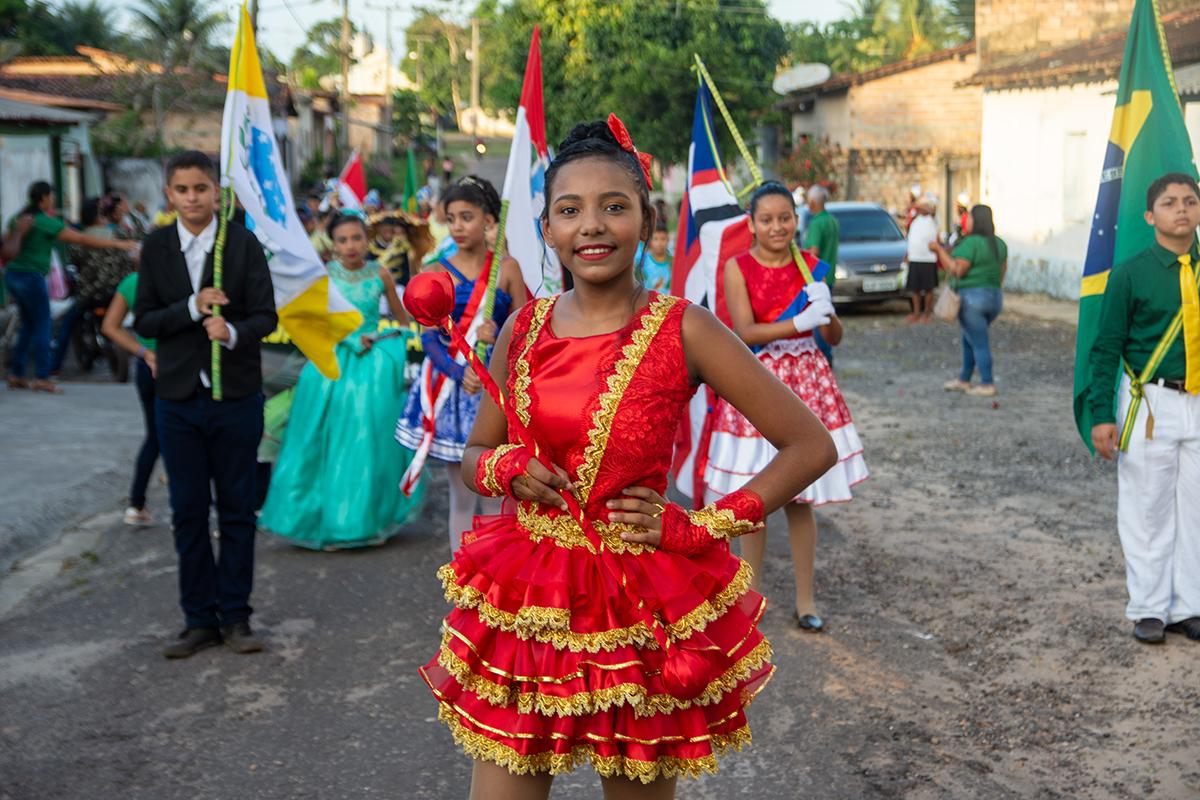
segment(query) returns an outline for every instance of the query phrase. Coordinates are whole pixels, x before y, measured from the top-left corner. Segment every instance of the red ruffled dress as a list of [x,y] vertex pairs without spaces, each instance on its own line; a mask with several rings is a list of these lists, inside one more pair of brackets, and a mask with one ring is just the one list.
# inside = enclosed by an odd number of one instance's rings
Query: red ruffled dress
[[[451,563],[438,570],[448,600],[456,606],[445,619],[439,654],[420,670],[439,704],[439,716],[469,756],[501,765],[516,773],[561,773],[587,762],[601,775],[643,780],[717,771],[715,755],[751,741],[744,709],[772,675],[770,646],[757,627],[766,606],[763,597],[749,590],[750,567],[717,543],[700,556],[688,557],[620,540],[624,525],[608,522],[605,503],[635,484],[665,492],[675,432],[692,392],[682,344],[681,325],[686,300],[652,293],[650,302],[622,331],[583,338],[560,338],[550,330],[555,297],[527,304],[517,317],[509,350],[508,396],[517,414],[578,485],[577,497],[610,553],[600,556],[571,515],[532,502],[515,503],[515,513],[478,519]],[[707,654],[705,689],[697,698],[682,701],[665,691],[661,674],[664,655],[638,607],[639,598],[676,642]],[[601,563],[603,556],[619,561],[616,575]]]
[[[837,447],[839,462],[796,497],[795,501],[815,506],[851,500],[853,487],[868,477],[862,444],[829,363],[820,352],[810,331],[768,343],[758,354],[760,361],[796,394],[825,425]],[[705,474],[707,489],[705,501],[709,502],[738,490],[765,468],[778,452],[738,410],[723,400],[718,399]],[[797,296],[805,283],[799,271],[791,266],[769,267],[762,264],[748,252],[737,257],[737,263],[744,277],[756,323],[777,322],[774,314],[781,301]]]

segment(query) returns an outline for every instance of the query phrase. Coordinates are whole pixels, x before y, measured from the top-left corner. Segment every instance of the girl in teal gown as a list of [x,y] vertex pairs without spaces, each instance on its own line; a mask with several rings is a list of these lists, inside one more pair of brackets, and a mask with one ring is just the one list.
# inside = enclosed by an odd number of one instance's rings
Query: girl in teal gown
[[365,221],[347,212],[332,220],[329,231],[339,260],[328,263],[329,278],[341,293],[362,314],[364,324],[338,344],[336,352],[341,374],[336,382],[326,378],[310,363],[305,367],[298,382],[288,424],[258,526],[303,547],[327,550],[381,544],[421,512],[427,490],[422,482],[409,498],[400,493],[399,482],[413,454],[397,443],[391,435],[398,409],[404,407],[407,329],[396,329],[383,337],[378,336],[381,296],[401,325],[408,322],[390,274],[375,261],[367,261],[368,243]]

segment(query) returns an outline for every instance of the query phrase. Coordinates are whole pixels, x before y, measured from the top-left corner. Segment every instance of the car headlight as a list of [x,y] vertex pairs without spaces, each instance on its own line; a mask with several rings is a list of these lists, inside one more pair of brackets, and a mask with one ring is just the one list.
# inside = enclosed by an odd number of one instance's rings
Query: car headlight
[[835,280],[843,280],[849,278],[850,274],[848,270],[840,265],[835,268]]

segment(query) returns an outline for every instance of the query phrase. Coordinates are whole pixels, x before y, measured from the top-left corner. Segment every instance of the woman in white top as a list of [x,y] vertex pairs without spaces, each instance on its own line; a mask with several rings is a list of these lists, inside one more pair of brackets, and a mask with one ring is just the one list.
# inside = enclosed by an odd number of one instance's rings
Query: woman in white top
[[917,212],[908,230],[908,273],[906,289],[911,295],[912,311],[906,319],[910,323],[931,321],[934,302],[934,293],[937,286],[937,257],[930,245],[938,240],[938,226],[934,215],[935,200],[928,195],[919,199],[915,204]]

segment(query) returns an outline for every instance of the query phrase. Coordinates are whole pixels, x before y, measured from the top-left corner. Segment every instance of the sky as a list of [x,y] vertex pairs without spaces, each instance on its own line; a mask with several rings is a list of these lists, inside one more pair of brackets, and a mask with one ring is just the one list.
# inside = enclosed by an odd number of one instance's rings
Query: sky
[[[306,28],[315,23],[340,16],[340,0],[259,0],[259,41],[285,62],[306,37]],[[386,6],[391,5],[397,9],[392,15],[393,45],[398,54],[403,52],[403,32],[412,19],[414,6],[421,3],[382,0],[349,0],[350,16],[358,25],[371,33],[378,45],[382,46],[386,39]],[[771,15],[785,22],[808,20],[827,22],[845,15],[843,3],[826,0],[767,0]],[[230,19],[235,20],[240,3],[233,0],[216,0],[214,5],[227,11]],[[121,9],[132,5],[130,0],[116,0],[112,6]],[[455,0],[463,8],[470,8],[475,3]],[[128,16],[123,14],[119,23],[125,25]]]

